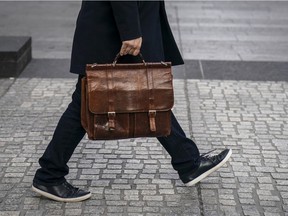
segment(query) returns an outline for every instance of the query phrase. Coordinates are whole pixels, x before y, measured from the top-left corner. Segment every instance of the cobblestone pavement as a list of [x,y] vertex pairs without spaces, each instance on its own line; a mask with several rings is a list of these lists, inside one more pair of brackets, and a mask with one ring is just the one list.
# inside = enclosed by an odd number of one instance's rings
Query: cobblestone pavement
[[19,78],[14,80],[1,80],[1,86],[8,82],[13,82],[9,89],[1,90],[0,108],[0,216],[29,215],[170,215],[268,215],[288,215],[288,152],[287,147],[288,133],[287,118],[288,108],[288,84],[284,82],[220,81],[198,80],[175,80],[175,93],[176,99],[174,111],[187,134],[192,135],[202,153],[212,149],[232,148],[234,153],[229,163],[196,186],[188,188],[184,186],[170,164],[170,158],[156,139],[149,138],[113,141],[89,141],[85,138],[77,148],[69,164],[71,169],[68,179],[77,186],[87,188],[94,194],[90,200],[80,203],[60,203],[40,197],[30,190],[32,177],[38,166],[37,161],[51,138],[57,121],[69,102],[75,83],[74,79],[63,79]]

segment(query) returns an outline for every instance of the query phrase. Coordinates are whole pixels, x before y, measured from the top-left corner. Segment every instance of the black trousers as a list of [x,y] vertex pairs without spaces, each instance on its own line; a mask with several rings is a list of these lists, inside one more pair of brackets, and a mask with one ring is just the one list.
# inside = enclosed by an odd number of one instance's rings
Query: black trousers
[[[77,146],[86,133],[81,124],[80,118],[81,116],[81,80],[82,76],[79,76],[75,91],[72,96],[72,101],[60,119],[56,128],[52,139],[45,151],[43,155],[39,160],[40,168],[37,170],[33,181],[39,184],[48,186],[51,185],[58,185],[65,181],[65,175],[67,175],[69,171],[67,164]],[[173,114],[171,118],[172,123],[171,134],[166,137],[159,137],[157,138],[170,155],[172,159],[172,165],[174,169],[178,171],[180,176],[182,172],[184,173],[188,170],[194,168],[195,161],[199,158],[199,151],[196,145],[192,140],[187,138],[184,132]]]

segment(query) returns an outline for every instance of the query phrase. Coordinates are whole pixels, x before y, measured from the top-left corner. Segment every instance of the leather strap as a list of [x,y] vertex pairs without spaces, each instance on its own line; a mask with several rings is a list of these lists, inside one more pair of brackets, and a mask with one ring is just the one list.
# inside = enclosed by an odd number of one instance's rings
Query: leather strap
[[150,129],[152,131],[156,131],[156,118],[155,120],[156,114],[156,110],[149,110],[149,114],[147,115],[149,115],[149,119]]
[[154,93],[153,76],[153,70],[149,70],[147,66],[146,65],[146,70],[147,80],[149,92],[149,112],[148,114],[149,118],[150,130],[154,132],[155,130],[156,132],[156,120],[155,122],[156,113],[154,101]]
[[107,69],[108,68],[107,66],[106,71],[107,84],[108,94],[108,111],[108,129],[111,130],[115,130],[115,118],[116,116],[114,103],[115,97],[113,78],[113,73],[112,71]]
[[109,130],[115,130],[115,119],[116,115],[115,112],[108,112],[108,126]]

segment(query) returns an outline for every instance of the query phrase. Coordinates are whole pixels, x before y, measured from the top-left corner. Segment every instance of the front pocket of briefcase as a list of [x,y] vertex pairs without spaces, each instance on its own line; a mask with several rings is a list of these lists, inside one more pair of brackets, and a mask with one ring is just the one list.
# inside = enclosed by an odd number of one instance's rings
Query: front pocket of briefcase
[[113,129],[109,128],[109,122],[108,115],[106,114],[95,114],[94,117],[94,139],[97,140],[107,140],[120,139],[124,139],[129,137],[129,114],[116,114],[115,119],[115,128]]

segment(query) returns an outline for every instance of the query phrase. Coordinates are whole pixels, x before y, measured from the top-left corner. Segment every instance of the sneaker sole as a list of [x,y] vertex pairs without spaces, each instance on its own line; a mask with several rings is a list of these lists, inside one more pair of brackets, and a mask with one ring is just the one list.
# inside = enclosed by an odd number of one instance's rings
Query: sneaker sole
[[217,165],[211,169],[205,172],[193,180],[185,184],[187,186],[192,186],[194,185],[205,178],[212,173],[217,170],[225,164],[231,156],[232,154],[232,150],[230,149],[228,153],[224,159]]
[[75,198],[64,198],[58,197],[54,195],[41,190],[33,186],[32,185],[32,190],[37,193],[43,196],[56,201],[63,202],[78,202],[83,201],[91,197],[92,195],[89,191],[89,194],[79,197]]

